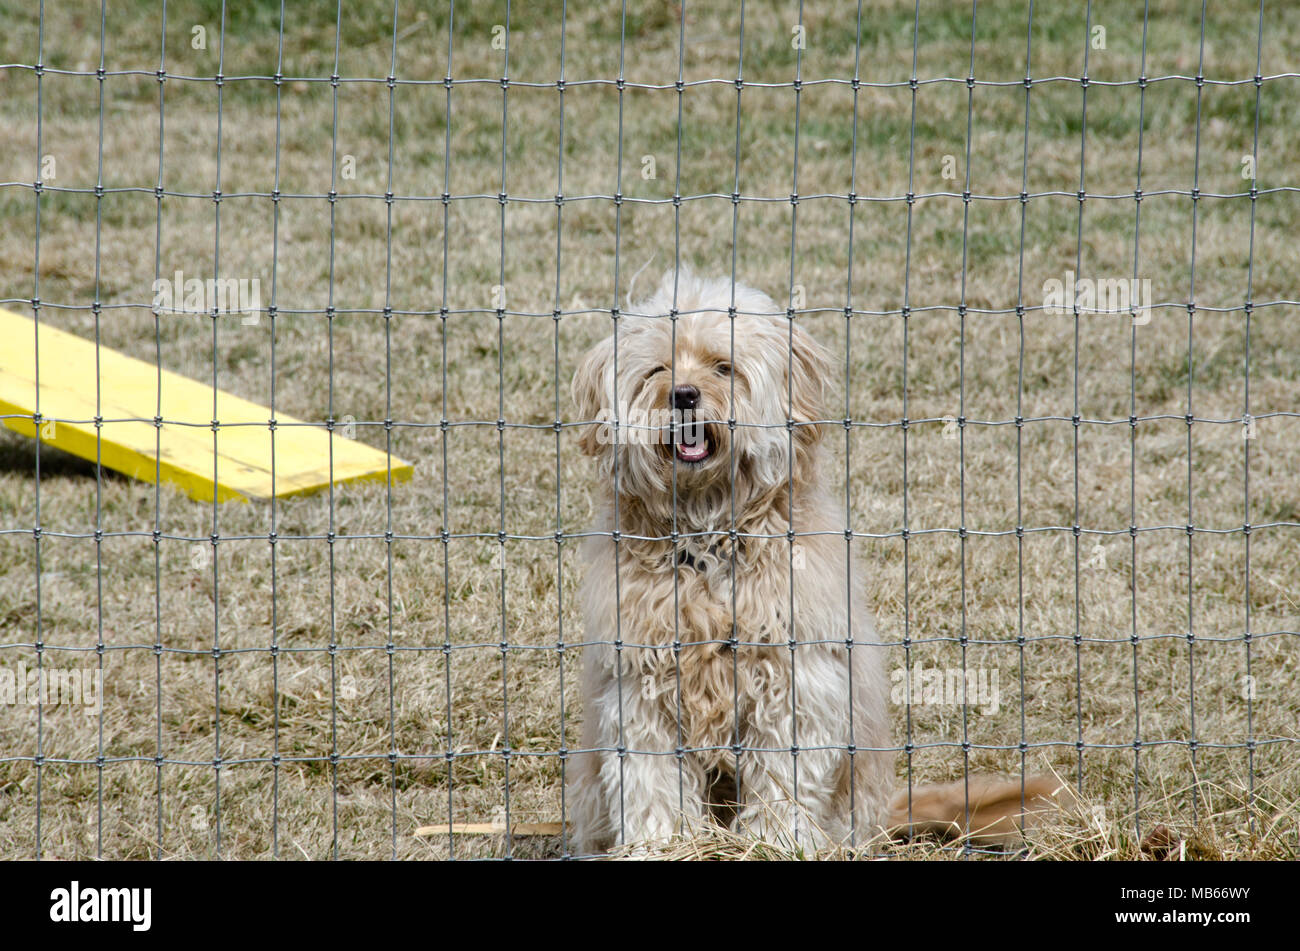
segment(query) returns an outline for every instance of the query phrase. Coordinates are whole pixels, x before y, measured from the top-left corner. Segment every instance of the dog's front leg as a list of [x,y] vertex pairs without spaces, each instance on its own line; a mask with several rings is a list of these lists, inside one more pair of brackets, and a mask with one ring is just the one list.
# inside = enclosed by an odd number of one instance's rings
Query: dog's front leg
[[796,656],[797,686],[792,699],[789,671],[765,684],[767,702],[755,710],[746,728],[741,766],[741,791],[743,806],[736,820],[739,829],[785,847],[816,850],[847,841],[850,824],[848,733],[849,688],[846,664],[829,645],[800,646]]
[[[838,776],[845,771],[840,761],[847,761],[845,752],[807,749],[792,752],[786,729],[784,742],[774,742],[775,737],[751,734],[745,745],[749,751],[742,755],[741,787],[744,803],[736,819],[737,830],[789,849],[818,850],[838,842],[845,817],[836,816],[831,806]],[[774,746],[786,748],[776,752],[769,752]]]
[[677,757],[677,726],[665,713],[662,701],[625,668],[621,684],[613,670],[607,669],[588,693],[586,744],[596,752],[594,775],[588,775],[575,807],[578,824],[601,833],[591,837],[591,844],[646,847],[664,843],[677,834],[699,828],[705,818],[703,770],[690,759]]

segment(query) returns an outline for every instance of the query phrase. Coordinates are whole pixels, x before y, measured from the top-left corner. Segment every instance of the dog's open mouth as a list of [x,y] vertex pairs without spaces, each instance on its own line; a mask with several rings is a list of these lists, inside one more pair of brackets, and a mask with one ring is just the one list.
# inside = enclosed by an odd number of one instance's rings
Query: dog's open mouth
[[679,461],[689,464],[699,464],[707,460],[712,454],[712,442],[703,423],[695,422],[685,422],[676,431],[674,441],[674,452]]

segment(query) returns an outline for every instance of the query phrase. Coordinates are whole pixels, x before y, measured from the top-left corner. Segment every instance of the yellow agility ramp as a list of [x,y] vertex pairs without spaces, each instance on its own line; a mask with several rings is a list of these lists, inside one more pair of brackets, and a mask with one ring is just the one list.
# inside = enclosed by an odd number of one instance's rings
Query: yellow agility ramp
[[[218,389],[215,408],[220,426],[213,441],[213,387],[166,370],[161,371],[161,427],[152,422],[159,411],[159,370],[153,365],[100,345],[98,352],[100,458],[104,466],[152,484],[156,472],[197,500],[282,497],[313,492],[334,483],[388,479],[390,458],[382,451],[333,433],[331,466],[331,436],[323,425],[301,425],[302,421],[279,412],[274,433],[275,476],[273,493],[271,476],[272,438],[269,409]],[[96,460],[96,343],[43,323],[39,327],[40,375],[39,428],[32,418],[37,411],[36,323],[31,319],[0,308],[0,414],[9,428],[83,458]],[[411,478],[413,466],[393,455],[390,474],[394,482]]]

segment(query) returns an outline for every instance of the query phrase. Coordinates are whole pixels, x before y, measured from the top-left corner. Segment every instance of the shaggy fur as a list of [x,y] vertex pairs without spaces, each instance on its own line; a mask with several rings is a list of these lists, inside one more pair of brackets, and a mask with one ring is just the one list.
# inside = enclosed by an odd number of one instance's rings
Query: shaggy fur
[[[658,316],[619,318],[617,332],[585,355],[572,383],[580,419],[594,422],[581,435],[582,450],[595,458],[604,498],[595,532],[585,540],[584,752],[575,755],[568,790],[576,848],[585,853],[662,841],[712,820],[787,845],[815,848],[874,838],[907,818],[906,802],[894,803],[884,647],[878,644],[845,531],[845,517],[817,475],[826,414],[824,383],[832,371],[828,354],[761,291],[681,272],[668,274],[639,312]],[[944,799],[927,828],[947,828],[965,816]],[[1005,817],[1009,789],[982,790]],[[673,422],[671,411],[689,401],[695,405]]]

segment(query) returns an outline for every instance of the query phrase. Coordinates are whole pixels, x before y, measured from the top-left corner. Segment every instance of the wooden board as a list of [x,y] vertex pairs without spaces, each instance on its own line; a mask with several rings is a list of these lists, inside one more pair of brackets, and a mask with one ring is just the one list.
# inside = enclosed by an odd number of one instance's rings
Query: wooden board
[[[490,822],[488,823],[455,823],[449,828],[448,824],[421,826],[415,830],[414,835],[418,837],[453,834],[462,835],[506,835],[507,828],[504,823]],[[563,831],[563,824],[558,822],[543,822],[539,823],[517,823],[512,826],[512,833],[516,836],[547,836],[560,835]]]
[[[342,436],[337,423],[333,438],[323,425],[296,425],[303,421],[279,412],[273,434],[270,409],[221,390],[216,390],[215,417],[220,423],[214,445],[214,387],[163,369],[160,380],[157,367],[43,323],[39,326],[40,386],[38,406],[36,365],[37,327],[35,320],[0,308],[0,415],[8,428],[88,460],[96,460],[96,374],[99,382],[99,456],[104,466],[152,484],[156,473],[198,500],[282,497],[319,491],[330,484],[369,480],[408,480],[414,466],[386,453]],[[271,475],[272,439],[275,457],[274,493]],[[155,427],[160,391],[162,425]],[[32,419],[39,409],[41,426]]]

